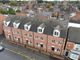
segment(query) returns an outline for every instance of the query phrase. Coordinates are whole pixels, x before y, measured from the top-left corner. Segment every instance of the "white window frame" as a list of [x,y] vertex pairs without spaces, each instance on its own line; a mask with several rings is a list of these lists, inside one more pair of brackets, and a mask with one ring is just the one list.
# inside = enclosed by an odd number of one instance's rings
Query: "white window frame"
[[[32,25],[29,25],[25,24],[24,27],[25,30],[28,31],[30,30],[31,26]],[[28,29],[27,30],[27,28],[28,28]]]
[[14,21],[13,26],[14,28],[18,28],[20,24],[21,23],[15,23]]
[[[60,35],[60,31],[58,30],[54,30],[53,32],[53,36],[59,37]],[[55,35],[55,32],[59,33],[57,34],[59,35]]]
[[[39,33],[43,33],[44,29],[45,28],[38,27],[37,30],[38,34]],[[42,32],[39,31],[40,28],[42,31]]]
[[4,26],[8,26],[10,22],[11,21],[6,22],[5,20],[4,22]]

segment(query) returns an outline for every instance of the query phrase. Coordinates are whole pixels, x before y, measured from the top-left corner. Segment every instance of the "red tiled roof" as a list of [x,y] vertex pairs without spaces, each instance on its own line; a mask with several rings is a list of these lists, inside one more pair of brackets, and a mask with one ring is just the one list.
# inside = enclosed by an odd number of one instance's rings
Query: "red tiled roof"
[[71,20],[78,21],[80,21],[80,12],[76,12],[76,16],[72,17]]
[[23,12],[19,13],[16,13],[16,15],[21,16],[26,16],[26,13],[21,13]]
[[6,17],[7,16],[3,16],[5,15],[0,14],[0,21],[3,21]]

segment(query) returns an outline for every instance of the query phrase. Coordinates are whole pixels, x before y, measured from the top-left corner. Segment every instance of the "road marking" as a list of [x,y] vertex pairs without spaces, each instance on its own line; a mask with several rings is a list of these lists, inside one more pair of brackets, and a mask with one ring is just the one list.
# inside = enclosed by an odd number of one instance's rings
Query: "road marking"
[[35,60],[35,59],[23,54],[10,49],[6,48],[5,49],[11,52],[15,53],[24,57],[30,60]]

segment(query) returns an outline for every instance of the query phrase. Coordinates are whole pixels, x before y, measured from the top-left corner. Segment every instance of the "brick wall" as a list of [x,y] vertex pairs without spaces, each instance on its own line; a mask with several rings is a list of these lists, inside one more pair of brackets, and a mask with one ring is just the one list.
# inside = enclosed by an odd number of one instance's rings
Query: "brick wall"
[[7,40],[13,41],[13,37],[11,27],[9,27],[3,26],[5,36]]
[[23,43],[22,38],[21,30],[16,28],[12,28],[13,38],[15,42],[23,44],[21,43]]
[[35,48],[36,48],[46,51],[47,47],[46,49],[47,39],[47,35],[44,34],[34,33],[34,44]]
[[60,38],[52,36],[48,36],[48,43],[47,48],[47,52],[52,52],[56,54],[61,54],[63,47],[64,43],[64,39],[62,38]]
[[74,48],[75,44],[76,43],[70,42],[68,41],[66,45],[66,49],[71,50]]
[[24,30],[22,30],[23,43],[24,44],[29,46],[33,46],[33,32]]

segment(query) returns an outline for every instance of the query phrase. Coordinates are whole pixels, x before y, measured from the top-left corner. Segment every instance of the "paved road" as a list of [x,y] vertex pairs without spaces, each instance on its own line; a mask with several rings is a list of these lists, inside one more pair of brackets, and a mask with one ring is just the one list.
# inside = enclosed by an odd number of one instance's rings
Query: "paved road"
[[5,50],[1,52],[0,53],[0,60],[29,60],[25,58],[24,57],[17,54],[10,52],[12,51]]

